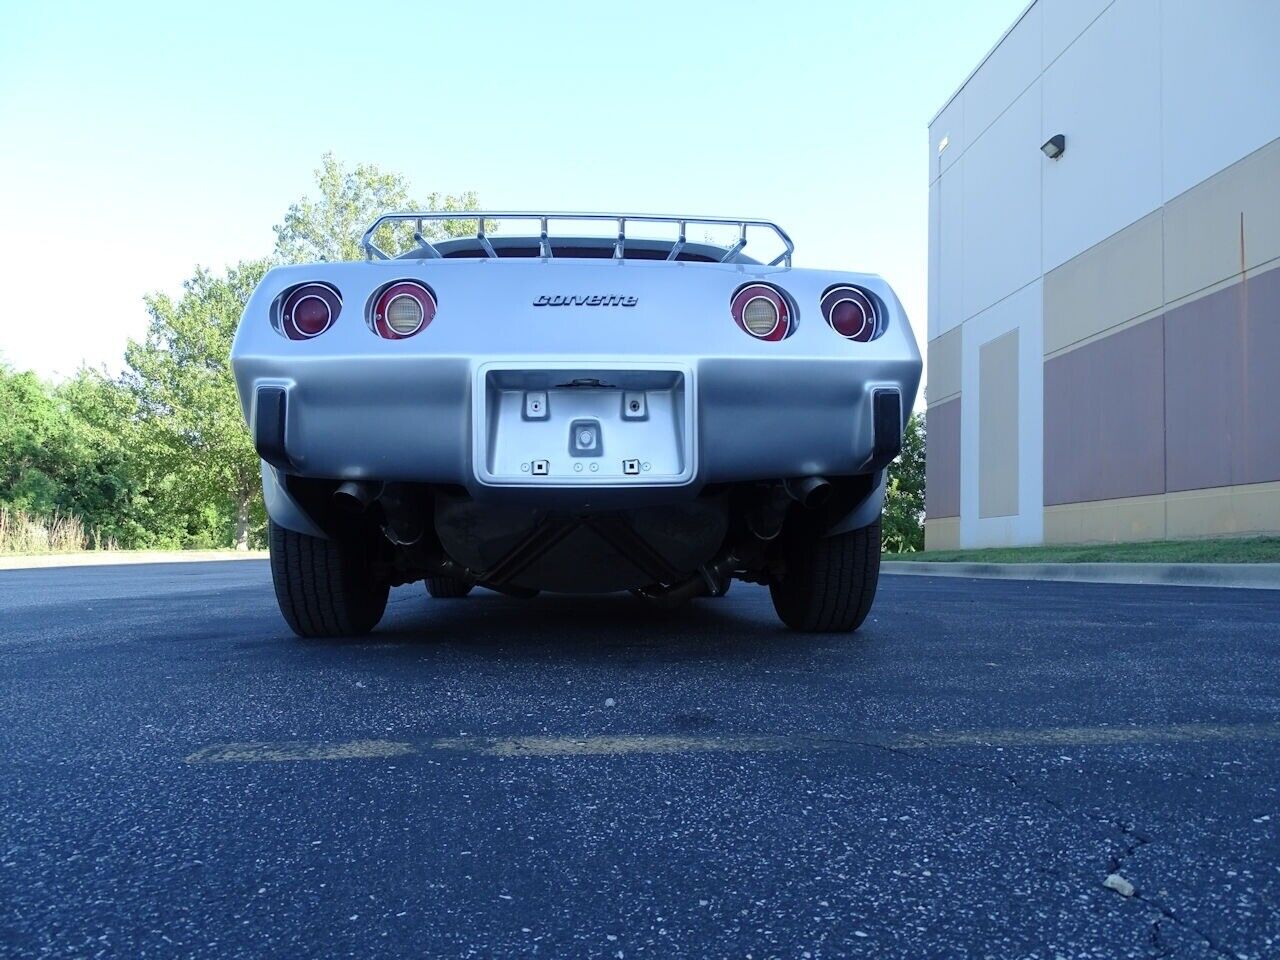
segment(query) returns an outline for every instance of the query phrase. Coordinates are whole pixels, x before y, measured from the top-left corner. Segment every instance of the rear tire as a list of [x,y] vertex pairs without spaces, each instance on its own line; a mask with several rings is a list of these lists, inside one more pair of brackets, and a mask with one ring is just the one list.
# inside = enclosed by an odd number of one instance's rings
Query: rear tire
[[280,611],[291,629],[301,637],[334,637],[363,635],[372,630],[384,615],[390,585],[374,581],[372,570],[373,549],[368,543],[322,539],[290,530],[270,522],[269,542],[272,576]]
[[439,576],[426,578],[425,583],[427,592],[432,598],[441,599],[454,599],[466,597],[471,591],[474,585],[470,582],[451,577]]
[[881,548],[881,525],[878,517],[872,524],[849,532],[825,537],[814,525],[800,525],[784,532],[784,576],[770,583],[770,591],[775,610],[782,621],[792,629],[805,632],[852,632],[861,625],[871,608],[877,588]]

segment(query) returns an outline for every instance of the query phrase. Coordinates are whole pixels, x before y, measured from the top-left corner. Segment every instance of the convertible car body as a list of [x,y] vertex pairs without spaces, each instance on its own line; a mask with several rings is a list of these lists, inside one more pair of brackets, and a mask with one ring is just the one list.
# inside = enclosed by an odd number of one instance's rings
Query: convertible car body
[[[353,634],[371,630],[383,614],[389,587],[422,579],[434,596],[462,597],[476,585],[515,595],[628,591],[657,604],[723,593],[733,578],[768,584],[779,616],[797,630],[852,630],[865,618],[876,589],[885,468],[898,452],[921,372],[921,358],[899,300],[875,275],[792,268],[792,241],[770,221],[627,215],[433,212],[382,216],[364,236],[367,260],[278,267],[268,272],[246,307],[231,357],[246,419],[261,457],[274,583],[285,620],[301,636]],[[432,242],[424,236],[439,220],[474,218],[476,235]],[[555,225],[608,223],[609,236],[559,235]],[[725,245],[688,240],[689,229],[730,231]],[[761,236],[781,252],[766,264],[746,254]],[[414,240],[399,254],[384,252],[378,238],[394,232]],[[645,228],[670,231],[669,239],[638,238]],[[527,235],[500,236],[511,225]]]

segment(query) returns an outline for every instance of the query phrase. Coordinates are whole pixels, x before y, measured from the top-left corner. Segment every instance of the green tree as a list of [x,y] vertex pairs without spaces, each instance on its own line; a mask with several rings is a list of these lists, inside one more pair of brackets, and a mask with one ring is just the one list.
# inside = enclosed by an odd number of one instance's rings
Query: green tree
[[[476,194],[470,191],[455,195],[431,193],[423,200],[413,200],[407,179],[398,174],[384,171],[374,164],[358,164],[348,169],[327,152],[315,172],[318,199],[305,196],[287,209],[283,222],[274,227],[276,237],[275,258],[281,262],[298,263],[363,259],[365,255],[360,243],[364,231],[381,214],[398,211],[462,211],[479,209]],[[475,220],[424,221],[423,236],[430,240],[475,234]],[[409,225],[386,225],[374,236],[374,243],[387,252],[404,250],[414,245]]]
[[886,497],[882,522],[882,544],[885,552],[916,552],[924,548],[925,464],[925,425],[922,416],[913,413],[909,418],[904,436],[902,453],[888,468]]
[[144,545],[148,537],[147,525],[136,513],[138,479],[136,449],[132,441],[136,431],[135,406],[132,396],[117,382],[98,370],[82,369],[71,379],[58,385],[52,393],[63,427],[60,443],[61,466],[60,477],[68,493],[60,502],[60,511],[77,516],[87,528],[107,540],[122,546]]
[[139,397],[124,378],[113,378],[97,370],[80,370],[74,378],[57,387],[57,398],[65,406],[67,422],[75,426],[74,441],[81,467],[74,484],[77,493],[74,511],[89,527],[122,547],[171,547],[220,545],[225,542],[224,526],[212,517],[194,525],[184,495],[188,483],[184,475],[173,471],[170,463],[153,456],[154,426],[140,416]]
[[177,301],[162,293],[152,293],[144,299],[151,320],[144,341],[130,341],[126,352],[127,380],[137,400],[141,429],[139,440],[145,457],[157,475],[179,480],[167,489],[176,509],[186,514],[189,533],[196,537],[211,519],[216,529],[218,514],[230,515],[231,531],[218,538],[240,549],[248,549],[254,513],[260,513],[258,459],[244,425],[229,361],[231,344],[247,300],[267,269],[266,261],[248,261],[229,269],[223,277],[201,268],[185,284]]
[[62,486],[58,478],[63,427],[51,390],[31,372],[17,373],[7,366],[0,366],[0,409],[5,412],[0,418],[0,504],[40,516],[49,516],[58,509]]
[[[263,539],[265,515],[261,501],[258,458],[244,424],[229,362],[231,345],[247,300],[273,260],[244,261],[219,276],[201,267],[185,284],[177,300],[159,292],[144,298],[151,322],[144,340],[128,344],[126,380],[136,404],[137,435],[134,442],[140,461],[140,488],[148,492],[138,505],[139,512],[165,504],[169,515],[152,514],[149,521],[187,544],[230,544],[241,550]],[[274,263],[361,259],[360,237],[377,215],[397,209],[463,210],[476,208],[475,194],[429,195],[424,203],[414,203],[406,179],[364,163],[348,169],[326,153],[316,174],[317,199],[305,197],[290,206],[276,232]],[[474,233],[474,222],[450,220],[423,231],[432,238]]]
[[98,539],[135,547],[146,532],[135,513],[136,459],[129,435],[134,426],[132,398],[119,384],[99,372],[81,369],[75,377],[55,387],[41,382],[32,372],[18,374],[0,366],[0,408],[7,414],[0,421],[0,506],[26,514],[39,521],[75,517]]

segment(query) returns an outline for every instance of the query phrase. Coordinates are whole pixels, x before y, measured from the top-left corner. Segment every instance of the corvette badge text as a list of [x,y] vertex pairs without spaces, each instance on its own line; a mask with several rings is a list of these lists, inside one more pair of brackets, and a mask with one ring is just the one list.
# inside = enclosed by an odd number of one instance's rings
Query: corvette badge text
[[533,306],[537,307],[548,306],[610,306],[633,307],[638,304],[638,297],[634,296],[604,295],[573,295],[569,296],[553,295],[542,295],[533,301]]

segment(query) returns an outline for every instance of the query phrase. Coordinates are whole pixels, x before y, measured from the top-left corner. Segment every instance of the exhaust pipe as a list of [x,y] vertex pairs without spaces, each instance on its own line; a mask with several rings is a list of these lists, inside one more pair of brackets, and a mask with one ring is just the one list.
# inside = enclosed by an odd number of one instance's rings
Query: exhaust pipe
[[639,588],[632,591],[636,595],[661,607],[674,608],[698,596],[718,596],[722,591],[719,581],[727,577],[741,562],[730,552],[699,568],[694,575],[679,583],[668,586],[657,585]]
[[378,497],[384,518],[383,531],[389,541],[399,546],[413,546],[423,539],[427,527],[426,510],[431,504],[429,493],[419,489],[411,488],[408,484],[391,482],[382,487]]
[[825,478],[818,476],[808,476],[803,478],[783,480],[783,486],[787,495],[807,509],[812,509],[822,506],[828,499],[832,493],[831,484]]
[[366,511],[373,501],[377,499],[381,492],[381,484],[364,481],[345,481],[333,492],[333,501],[336,507],[351,515],[357,515]]
[[767,542],[776,539],[781,532],[791,500],[782,483],[771,484],[745,516],[746,525],[754,537],[761,541]]

